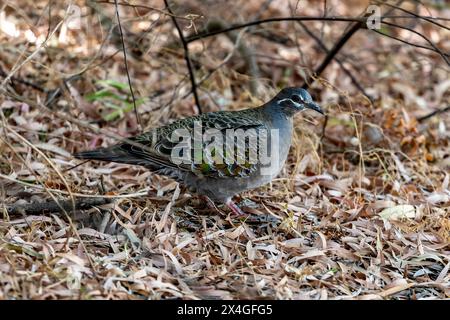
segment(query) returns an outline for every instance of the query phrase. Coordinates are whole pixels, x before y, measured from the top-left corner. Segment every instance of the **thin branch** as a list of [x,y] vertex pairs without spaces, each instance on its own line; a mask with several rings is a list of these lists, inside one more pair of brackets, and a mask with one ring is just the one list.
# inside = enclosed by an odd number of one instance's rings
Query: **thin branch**
[[[439,54],[439,52],[434,49],[435,48],[425,46],[402,39],[398,37],[393,36],[382,32],[375,29],[370,30],[373,31],[381,35],[409,45],[415,47],[431,51]],[[445,56],[450,58],[450,54],[445,53],[441,53]]]
[[[443,17],[439,17],[427,16],[417,15],[417,17],[413,16],[394,15],[384,15],[383,18],[385,19],[389,18],[408,19],[414,19],[419,18],[427,20],[438,21],[450,21],[450,18]],[[446,29],[449,27],[445,27]]]
[[[341,17],[337,16],[333,17],[318,17],[298,16],[296,17],[281,17],[252,21],[241,24],[234,24],[227,28],[205,32],[185,38],[188,43],[198,40],[246,27],[268,23],[272,22],[291,21],[328,21],[351,22],[355,22],[354,28],[352,31],[356,32],[359,28],[363,28],[363,24],[367,21],[366,17],[357,18],[353,17]],[[381,23],[395,27],[404,29],[417,34],[431,44],[433,48],[410,43],[406,41],[401,41],[403,42],[421,48],[431,50],[441,55],[446,62],[448,62],[445,57],[449,56],[448,54],[444,53],[431,42],[430,40],[413,29],[383,21],[386,18],[392,18],[389,16],[381,16]],[[375,31],[380,34],[396,39],[395,37],[382,33],[374,29],[371,30]],[[396,18],[410,18],[407,16],[396,16]],[[427,18],[421,16],[419,18]],[[442,19],[438,17],[434,19]]]
[[411,32],[417,35],[422,38],[430,44],[435,50],[443,59],[450,67],[450,62],[447,58],[445,53],[444,53],[427,37],[416,31],[414,29],[402,26],[387,22],[383,21],[380,22],[382,23],[389,26],[406,30]]
[[438,109],[424,116],[418,118],[417,120],[418,122],[422,122],[434,116],[445,112],[450,111],[450,105],[442,109]]
[[[341,68],[347,75],[358,90],[372,102],[373,102],[371,97],[365,92],[364,88],[360,85],[358,81],[349,70],[345,67],[343,63],[339,58],[335,57],[334,56],[334,60],[338,63]],[[298,22],[302,27],[307,34],[313,39],[314,39],[321,49],[327,54],[329,53],[329,50],[319,37],[318,37],[310,30],[308,28],[302,21],[298,21]]]
[[322,131],[320,139],[320,145],[322,145],[322,143],[323,139],[327,136],[325,136],[326,132],[326,128],[329,120],[329,115],[327,114],[325,114],[325,118],[324,123],[322,127]]
[[[207,80],[218,70],[222,67],[231,59],[234,54],[235,50],[239,50],[239,45],[244,32],[247,30],[243,29],[234,39],[234,44],[233,48],[230,52],[222,61],[219,65],[214,68],[206,75],[199,80],[198,84],[201,85]],[[187,93],[180,99],[184,99],[189,96],[192,92],[193,91],[191,91]]]
[[[161,9],[145,5],[139,4],[133,4],[129,3],[119,2],[118,5],[127,7],[143,9],[146,9],[150,11],[156,11],[162,14],[176,17],[180,19],[190,20],[191,22],[192,18],[181,16],[174,15],[174,14],[167,11],[167,12]],[[113,2],[105,0],[101,1],[93,1],[93,2],[101,4],[116,4]]]
[[5,78],[0,84],[0,93],[2,93],[6,90],[5,87],[8,82],[14,75],[14,74],[26,64],[33,59],[35,55],[39,53],[41,49],[46,47],[47,43],[61,26],[65,21],[66,16],[64,19],[60,21],[54,29],[46,39],[25,59],[20,63],[16,64],[13,68]]
[[184,37],[181,29],[176,19],[173,15],[173,13],[168,3],[168,0],[164,0],[164,2],[168,11],[171,15],[172,20],[176,28],[183,46],[184,50],[184,55],[188,70],[191,82],[191,87],[194,97],[196,105],[198,109],[198,113],[202,113],[202,110],[197,91],[197,87],[194,74],[192,65],[189,53],[188,43]]
[[115,1],[115,8],[119,31],[122,44],[122,46],[124,57],[124,63],[126,71],[129,86],[131,95],[132,97],[133,105],[135,116],[139,126],[141,133],[143,129],[139,115],[138,116],[136,101],[134,94],[133,88],[131,83],[131,79],[129,73],[127,58],[126,50],[123,35],[120,19],[117,0],[113,0]]
[[187,43],[193,42],[197,40],[202,39],[220,34],[247,27],[268,23],[272,22],[293,21],[328,21],[351,22],[358,22],[362,23],[366,22],[367,18],[343,17],[325,17],[321,16],[319,17],[299,16],[294,17],[285,17],[271,18],[259,20],[256,20],[241,24],[234,24],[224,29],[214,30],[210,32],[206,32],[191,36],[185,39]]
[[[186,40],[188,43],[220,34],[239,29],[247,27],[273,22],[292,21],[325,21],[348,22],[360,22],[365,23],[367,20],[367,18],[360,18],[340,16],[316,16],[312,17],[308,16],[297,16],[293,17],[291,16],[289,17],[280,17],[264,19],[260,20],[256,20],[241,24],[234,24],[224,29],[215,30],[203,32],[198,34],[187,37]],[[422,18],[428,18],[430,21],[431,19],[448,21],[450,19],[439,17],[433,17],[419,16]],[[382,20],[386,18],[414,18],[409,16],[382,16],[381,19]]]
[[[249,83],[250,91],[253,95],[257,95],[260,85],[259,81],[260,73],[258,65],[256,60],[254,56],[254,51],[251,46],[247,46],[246,41],[235,41],[240,37],[246,32],[250,31],[250,28],[244,28],[238,32],[239,31],[229,32],[225,34],[232,42],[237,44],[237,48],[248,69],[248,74],[250,79]],[[207,30],[216,29],[222,29],[227,28],[228,24],[222,20],[212,18],[208,23],[206,27]],[[196,83],[200,86],[200,81]]]
[[438,26],[445,29],[450,30],[450,28],[440,23],[435,21],[435,20],[439,20],[432,17],[428,17],[419,15],[413,12],[395,5],[390,4],[385,2],[377,1],[378,4],[380,4],[388,6],[394,9],[396,9],[411,15],[417,18],[422,19],[428,22]]
[[321,74],[333,59],[340,50],[357,31],[362,28],[365,24],[366,19],[364,16],[364,19],[360,19],[349,28],[341,37],[331,50],[328,51],[327,55],[323,61],[315,71],[314,74],[310,75],[308,79],[305,82],[302,88],[306,89],[310,86],[310,82],[314,81],[314,78],[321,75]]
[[[366,26],[368,13],[364,15],[363,20],[359,20],[347,29],[341,37],[335,44],[331,50],[329,50],[325,58],[319,67],[315,70],[314,74],[309,75],[309,78],[305,82],[302,88],[306,89],[309,88],[310,83],[314,81],[315,77],[321,76],[321,74],[332,60],[334,59],[336,55],[340,50],[357,31]],[[328,116],[326,116],[322,129],[322,136],[321,141],[325,135],[325,131],[328,123]],[[372,100],[369,98],[370,102]]]
[[[36,90],[44,93],[48,91],[44,88],[32,82],[16,77],[12,76],[14,77],[10,77],[11,84],[12,83],[17,82],[30,87]],[[2,70],[0,66],[0,76],[3,77],[7,77],[7,73]]]
[[[290,21],[334,21],[355,22],[351,28],[346,32],[329,52],[320,66],[315,70],[315,76],[320,75],[347,41],[351,38],[353,34],[361,28],[364,27],[368,17],[362,17],[358,18],[352,17],[312,17],[298,16],[296,17],[282,17],[251,21],[243,24],[239,24],[231,25],[230,27],[200,34],[190,37],[185,40],[188,43],[201,39],[223,33],[247,27],[271,22]],[[303,88],[308,88],[310,82],[314,79],[314,75],[311,75],[309,79],[304,84]]]
[[82,162],[81,162],[78,164],[70,167],[66,169],[62,170],[62,172],[66,172],[74,169],[87,163],[93,160],[86,160]]
[[261,30],[256,30],[251,32],[251,34],[262,38],[266,40],[271,42],[276,43],[283,45],[287,45],[290,43],[292,43],[292,39],[288,37],[277,34],[274,33],[268,30],[267,30],[259,29]]

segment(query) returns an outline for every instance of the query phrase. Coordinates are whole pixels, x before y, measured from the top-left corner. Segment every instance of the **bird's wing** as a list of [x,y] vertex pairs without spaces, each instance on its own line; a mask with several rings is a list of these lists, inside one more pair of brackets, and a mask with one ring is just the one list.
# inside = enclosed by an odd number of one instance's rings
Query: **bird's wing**
[[[199,176],[205,176],[218,178],[227,177],[246,177],[257,169],[257,162],[254,157],[258,155],[258,140],[259,132],[266,129],[264,122],[251,112],[221,112],[209,113],[177,121],[169,125],[155,129],[130,139],[137,144],[122,143],[114,146],[116,151],[119,147],[121,152],[129,161],[128,163],[138,163],[145,166],[152,167],[170,168],[187,172],[191,172]],[[193,139],[196,132],[203,134],[201,145]]]

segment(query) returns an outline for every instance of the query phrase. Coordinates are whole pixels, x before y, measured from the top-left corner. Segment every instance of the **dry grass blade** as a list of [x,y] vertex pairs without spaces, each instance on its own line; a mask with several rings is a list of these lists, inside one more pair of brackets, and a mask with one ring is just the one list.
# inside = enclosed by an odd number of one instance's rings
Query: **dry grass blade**
[[[348,3],[333,1],[292,7],[279,1],[266,1],[262,10],[258,0],[216,1],[168,1],[171,11],[160,1],[132,2],[110,1],[71,1],[81,11],[77,25],[66,3],[55,1],[35,0],[32,13],[29,0],[17,0],[0,7],[0,250],[0,299],[397,299],[448,299],[450,278],[450,115],[447,111],[450,92],[448,64],[449,43],[445,8],[403,1],[383,17],[380,30],[365,30],[365,1]],[[140,132],[129,87],[131,78],[144,131],[195,114],[199,103],[207,111],[234,110],[260,105],[283,87],[309,84],[311,94],[327,112],[326,120],[306,111],[294,118],[292,146],[281,174],[268,185],[237,195],[233,200],[249,215],[234,217],[225,205],[210,206],[179,183],[138,166],[92,161],[82,164],[71,157],[76,152],[108,146],[122,139],[135,147],[143,146],[128,138]],[[186,57],[199,81],[193,81],[202,95],[200,101],[192,100]],[[113,25],[120,10],[121,35]],[[262,89],[256,96],[251,89],[252,80]],[[127,49],[127,66],[119,53]]]

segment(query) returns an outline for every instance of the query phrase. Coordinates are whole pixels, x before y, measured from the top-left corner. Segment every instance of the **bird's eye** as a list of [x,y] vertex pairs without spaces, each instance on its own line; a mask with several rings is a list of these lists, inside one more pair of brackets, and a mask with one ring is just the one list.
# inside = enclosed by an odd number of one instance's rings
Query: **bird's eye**
[[295,102],[299,103],[303,101],[303,100],[300,96],[296,95],[292,95],[291,99]]

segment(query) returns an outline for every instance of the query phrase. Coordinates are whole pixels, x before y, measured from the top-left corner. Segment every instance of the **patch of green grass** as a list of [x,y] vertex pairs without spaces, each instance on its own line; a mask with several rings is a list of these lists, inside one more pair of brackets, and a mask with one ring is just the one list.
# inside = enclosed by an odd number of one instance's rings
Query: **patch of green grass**
[[[117,120],[115,119],[121,118],[128,112],[132,111],[134,107],[130,90],[127,83],[123,83],[113,80],[101,80],[96,82],[96,85],[100,88],[96,91],[88,94],[84,98],[89,102],[93,102],[97,101],[106,107],[106,111],[102,113],[102,117],[106,122]],[[145,100],[144,98],[136,99],[136,106],[138,107],[143,104]]]

